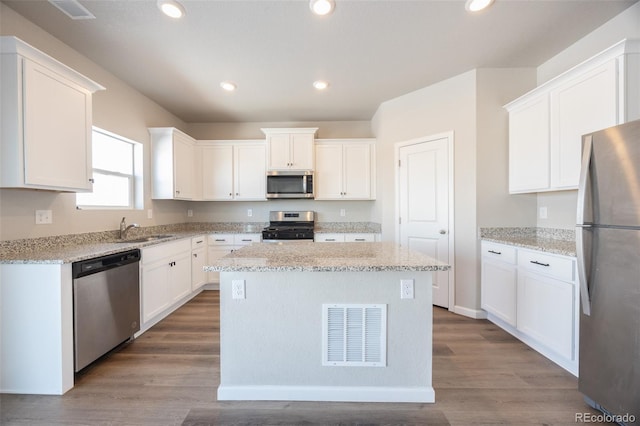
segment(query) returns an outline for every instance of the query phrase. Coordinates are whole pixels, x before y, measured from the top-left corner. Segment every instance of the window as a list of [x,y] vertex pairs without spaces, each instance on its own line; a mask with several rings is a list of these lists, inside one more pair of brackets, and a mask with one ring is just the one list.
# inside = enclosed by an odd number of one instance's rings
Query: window
[[78,193],[76,197],[77,207],[81,209],[128,209],[143,208],[142,189],[142,144],[125,138],[104,130],[94,127],[92,134],[93,189],[92,193]]

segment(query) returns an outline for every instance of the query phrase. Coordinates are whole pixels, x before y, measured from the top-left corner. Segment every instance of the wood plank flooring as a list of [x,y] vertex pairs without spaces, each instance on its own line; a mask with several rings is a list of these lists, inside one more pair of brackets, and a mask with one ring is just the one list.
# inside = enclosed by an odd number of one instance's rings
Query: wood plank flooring
[[64,396],[0,395],[0,424],[5,425],[394,425],[574,425],[576,413],[598,414],[586,405],[578,391],[576,378],[487,321],[470,319],[452,314],[443,309],[434,308],[434,349],[433,382],[436,394],[436,404],[269,402],[216,402],[216,390],[219,380],[219,291],[205,291],[137,339],[85,370],[76,380],[76,386]]

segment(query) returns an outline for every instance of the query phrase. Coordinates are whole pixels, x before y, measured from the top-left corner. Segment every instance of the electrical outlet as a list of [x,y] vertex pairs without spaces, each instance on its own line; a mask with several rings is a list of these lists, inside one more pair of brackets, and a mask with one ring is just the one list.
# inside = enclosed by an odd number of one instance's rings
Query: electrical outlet
[[346,215],[346,209],[340,209],[340,215],[341,217],[345,217]]
[[547,207],[540,207],[539,210],[539,218],[542,219],[547,219],[548,217],[548,211]]
[[252,209],[247,209],[247,215],[248,217],[252,217]]
[[35,223],[38,224],[51,224],[52,222],[52,210],[36,210],[35,213]]
[[232,299],[245,299],[245,280],[232,280]]
[[152,209],[148,209],[147,212],[147,217],[148,219],[152,219],[153,217],[153,211]]
[[402,279],[400,285],[401,283],[401,299],[413,299],[414,297],[414,280],[412,279]]
[[192,209],[188,209],[187,212],[187,217],[193,217],[193,211]]

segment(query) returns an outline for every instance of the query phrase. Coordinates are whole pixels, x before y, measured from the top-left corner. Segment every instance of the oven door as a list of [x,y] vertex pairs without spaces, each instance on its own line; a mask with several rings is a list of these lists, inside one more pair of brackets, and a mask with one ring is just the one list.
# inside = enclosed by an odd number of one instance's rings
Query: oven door
[[266,198],[314,198],[313,183],[313,172],[309,171],[269,171],[266,176],[267,190]]

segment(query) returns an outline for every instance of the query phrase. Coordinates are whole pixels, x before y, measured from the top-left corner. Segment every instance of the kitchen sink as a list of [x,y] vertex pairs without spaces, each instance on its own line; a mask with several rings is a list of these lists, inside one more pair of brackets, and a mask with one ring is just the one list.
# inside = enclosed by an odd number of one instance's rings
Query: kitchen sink
[[139,243],[150,242],[154,241],[173,237],[173,235],[167,234],[163,234],[159,235],[153,235],[132,239],[118,240],[118,242],[123,243]]

